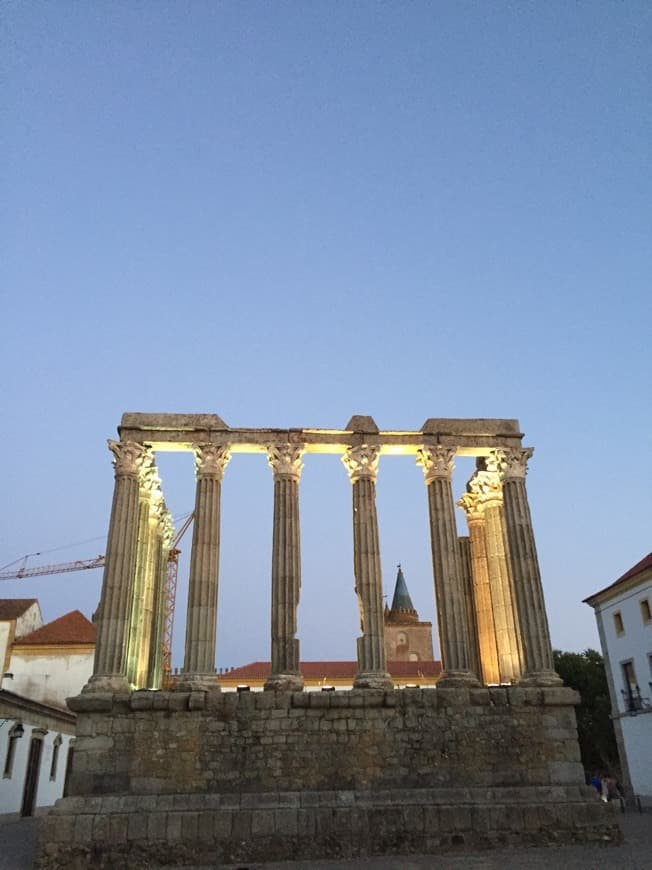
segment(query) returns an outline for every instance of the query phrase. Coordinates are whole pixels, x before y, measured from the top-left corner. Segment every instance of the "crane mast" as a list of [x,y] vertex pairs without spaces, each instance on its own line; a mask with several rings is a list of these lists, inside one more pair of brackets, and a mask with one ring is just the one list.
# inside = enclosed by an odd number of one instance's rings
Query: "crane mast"
[[[178,562],[181,551],[178,545],[194,519],[194,510],[186,519],[172,542],[168,556],[165,581],[165,596],[162,641],[162,665],[164,686],[170,682],[173,632],[178,574]],[[67,573],[105,567],[105,558],[102,554],[94,559],[27,567],[28,555],[19,559],[20,567],[0,571],[0,580],[25,579],[41,576]]]

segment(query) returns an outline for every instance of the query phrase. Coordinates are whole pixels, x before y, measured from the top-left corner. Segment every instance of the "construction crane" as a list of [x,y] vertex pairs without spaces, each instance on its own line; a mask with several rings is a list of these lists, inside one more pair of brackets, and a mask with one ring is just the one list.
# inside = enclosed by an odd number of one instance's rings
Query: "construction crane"
[[[181,551],[178,545],[194,519],[194,511],[187,517],[171,544],[167,560],[162,647],[163,677],[164,683],[169,681],[171,670],[172,643],[178,572],[178,562]],[[27,561],[31,555],[27,555],[18,560],[20,567],[0,571],[0,580],[24,579],[40,576],[67,573],[104,567],[106,558],[102,555],[90,560],[78,560],[71,562],[37,566],[27,568]]]
[[165,601],[162,644],[163,648],[162,668],[163,672],[163,686],[166,687],[170,679],[171,670],[172,642],[178,571],[178,558],[181,552],[177,547],[194,518],[194,510],[184,522],[171,545],[168,556],[166,578]]
[[0,580],[21,579],[52,574],[58,574],[103,567],[105,563],[105,557],[101,555],[94,559],[90,560],[79,560],[72,562],[38,566],[26,568],[27,559],[31,557],[27,555],[20,560],[21,564],[19,568],[12,568],[10,571],[4,570],[0,572]]

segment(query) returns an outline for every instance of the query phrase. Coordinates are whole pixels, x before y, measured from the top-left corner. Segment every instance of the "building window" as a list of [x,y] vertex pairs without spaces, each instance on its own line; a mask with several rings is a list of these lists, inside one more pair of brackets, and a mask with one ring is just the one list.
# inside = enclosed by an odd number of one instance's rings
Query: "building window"
[[18,741],[24,734],[24,729],[22,723],[16,723],[9,732],[9,739],[5,761],[3,777],[6,778],[11,778],[12,776],[14,760]]
[[634,713],[642,709],[642,700],[640,690],[636,678],[633,661],[629,660],[621,664],[623,676],[624,687],[621,691],[623,696],[626,711],[630,713]]
[[614,624],[616,633],[619,637],[625,634],[624,624],[621,613],[616,611],[613,615]]
[[642,618],[645,624],[652,624],[652,612],[649,601],[647,598],[640,601],[640,605]]
[[60,747],[62,743],[62,739],[60,733],[55,739],[53,743],[53,748],[51,765],[50,772],[50,780],[52,781],[56,780],[57,769],[59,756]]

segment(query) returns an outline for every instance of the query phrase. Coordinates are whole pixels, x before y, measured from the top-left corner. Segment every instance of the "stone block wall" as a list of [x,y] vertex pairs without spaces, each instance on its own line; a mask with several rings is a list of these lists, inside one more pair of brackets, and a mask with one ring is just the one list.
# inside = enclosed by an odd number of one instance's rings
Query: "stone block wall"
[[614,816],[583,783],[573,706],[578,697],[571,689],[498,688],[494,689],[419,689],[309,693],[136,692],[130,695],[83,695],[70,702],[78,717],[78,733],[69,796],[42,823],[38,867],[127,867],[181,865],[439,851],[451,848],[583,841],[619,837]]
[[80,795],[121,793],[140,794],[288,791],[307,789],[345,789],[582,784],[574,711],[575,693],[566,688],[532,689],[502,687],[479,689],[406,689],[387,692],[368,690],[310,693],[135,692],[129,696],[81,696],[70,703],[78,715],[77,740],[69,793]]

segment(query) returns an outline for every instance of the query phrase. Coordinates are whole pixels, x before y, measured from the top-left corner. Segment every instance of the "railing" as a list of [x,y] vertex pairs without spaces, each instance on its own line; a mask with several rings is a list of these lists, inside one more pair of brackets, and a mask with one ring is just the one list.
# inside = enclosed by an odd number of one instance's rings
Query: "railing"
[[652,705],[649,698],[641,695],[640,689],[638,685],[634,687],[629,686],[627,689],[621,690],[625,707],[625,711],[631,715],[635,715],[640,711],[651,709]]

